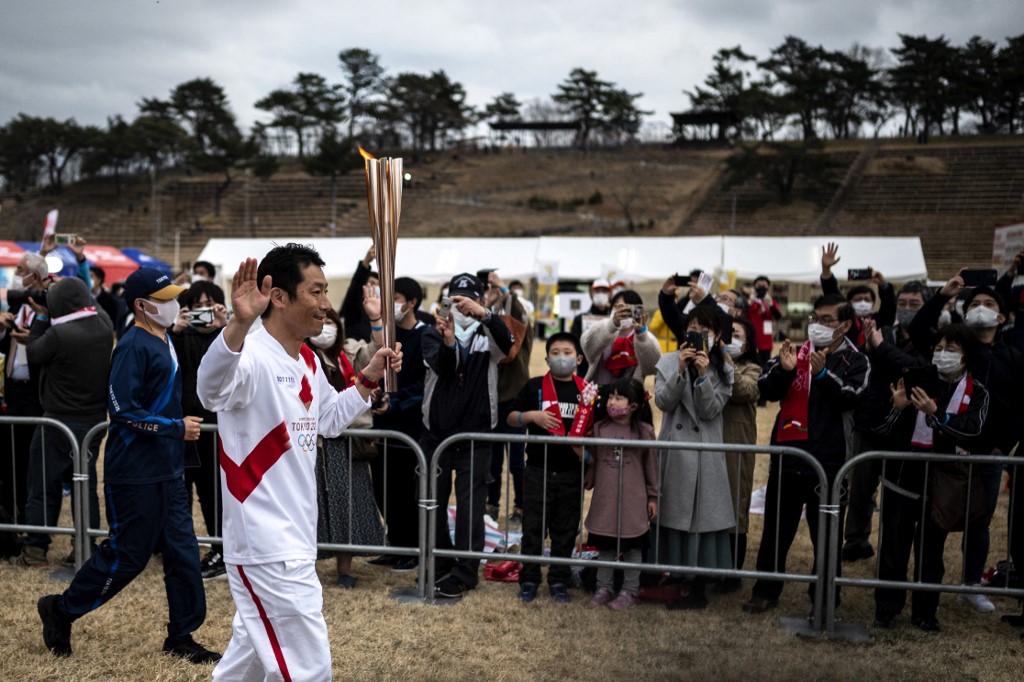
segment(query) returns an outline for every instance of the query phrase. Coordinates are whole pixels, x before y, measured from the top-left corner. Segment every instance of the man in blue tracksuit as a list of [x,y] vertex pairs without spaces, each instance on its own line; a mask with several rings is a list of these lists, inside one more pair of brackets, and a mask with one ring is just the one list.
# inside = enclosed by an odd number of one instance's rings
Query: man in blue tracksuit
[[181,414],[182,382],[176,358],[165,332],[178,315],[176,296],[186,290],[173,284],[168,276],[152,268],[141,268],[127,278],[124,298],[135,317],[134,326],[122,337],[112,357],[108,394],[110,421],[104,464],[104,488],[110,536],[81,568],[64,594],[44,596],[38,601],[45,645],[57,656],[71,655],[71,622],[105,604],[141,572],[156,549],[162,551],[169,617],[163,651],[197,663],[209,663],[221,657],[196,643],[191,635],[205,620],[206,606],[189,500],[183,481],[186,442],[198,439],[201,419]]

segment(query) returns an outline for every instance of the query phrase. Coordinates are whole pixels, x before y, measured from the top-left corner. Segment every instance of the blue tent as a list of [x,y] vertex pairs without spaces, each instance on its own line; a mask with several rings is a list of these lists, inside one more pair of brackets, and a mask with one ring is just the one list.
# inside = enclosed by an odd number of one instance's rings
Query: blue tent
[[171,265],[145,253],[137,248],[129,247],[120,250],[123,254],[137,263],[142,267],[150,267],[161,271],[169,275],[173,273]]
[[[57,256],[62,260],[64,266],[59,273],[50,273],[64,277],[73,276],[77,273],[78,265],[75,255],[67,248],[63,246],[58,246],[51,254]],[[40,242],[19,242],[17,244],[27,251],[38,253],[41,246]]]

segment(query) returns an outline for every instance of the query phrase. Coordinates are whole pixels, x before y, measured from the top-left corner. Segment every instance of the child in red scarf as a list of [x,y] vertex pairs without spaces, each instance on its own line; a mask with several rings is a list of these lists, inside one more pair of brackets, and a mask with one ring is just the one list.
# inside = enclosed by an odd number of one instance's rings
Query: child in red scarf
[[[575,543],[580,519],[580,498],[583,463],[569,445],[528,444],[526,448],[527,459],[524,474],[524,495],[522,552],[524,556],[541,556],[546,535],[551,538],[551,556],[570,558]],[[585,382],[574,373],[581,359],[575,336],[570,333],[558,333],[548,337],[546,360],[551,371],[542,376],[531,378],[520,392],[507,419],[510,426],[528,426],[528,434],[540,436],[565,436],[570,431],[580,403]],[[548,582],[552,598],[559,603],[568,603],[571,573],[569,566],[550,566],[548,572]],[[520,574],[520,600],[530,602],[535,599],[541,576],[540,563],[526,563]]]

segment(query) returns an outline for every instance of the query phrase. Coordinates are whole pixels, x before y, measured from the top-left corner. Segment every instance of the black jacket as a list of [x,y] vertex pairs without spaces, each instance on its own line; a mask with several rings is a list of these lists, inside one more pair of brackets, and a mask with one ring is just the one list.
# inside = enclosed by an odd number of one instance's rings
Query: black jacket
[[491,315],[487,320],[481,322],[466,348],[456,341],[453,348],[446,346],[443,338],[435,328],[428,328],[422,336],[423,360],[427,367],[423,404],[423,421],[432,445],[456,433],[492,431],[497,421],[497,362],[509,352],[513,344],[511,332],[499,316]]
[[43,320],[38,314],[33,322],[26,347],[28,362],[40,365],[40,401],[47,416],[92,419],[98,422],[106,419],[107,385],[114,336],[112,323],[101,308],[93,315],[53,325],[51,321],[89,307],[96,307],[87,285],[78,278],[68,277],[54,283],[47,291],[48,320]]
[[363,286],[367,284],[371,271],[360,260],[351,280],[347,291],[338,312],[345,325],[344,331],[347,338],[353,338],[369,342],[371,338],[371,332],[369,320],[365,313],[362,303],[363,297]]
[[[1024,384],[1024,356],[1015,348],[1000,341],[998,336],[992,345],[983,344],[981,352],[967,367],[972,376],[986,387],[989,398],[989,417],[981,434],[968,448],[972,453],[991,453],[995,448],[1007,455],[1017,442],[1021,431],[1020,418],[1022,403],[1021,388]],[[936,292],[917,313],[909,326],[910,336],[919,353],[930,360],[933,348],[938,339],[937,322],[943,308],[950,298]]]
[[182,404],[183,414],[202,417],[205,423],[217,423],[217,414],[206,409],[202,404],[197,395],[197,372],[203,357],[222,331],[205,333],[200,332],[188,326],[180,333],[169,332],[168,336],[171,340],[178,360],[182,381]]
[[[962,414],[950,415],[946,418],[945,410],[957,384],[942,382],[942,392],[936,400],[939,409],[935,415],[926,417],[926,423],[932,427],[933,441],[931,452],[949,454],[968,449],[981,433],[988,418],[989,394],[981,382],[975,381],[969,406]],[[886,438],[895,450],[906,451],[922,451],[911,444],[918,412],[912,405],[900,412],[894,409],[891,396],[888,405],[889,411],[882,423],[876,427],[875,433]],[[924,489],[925,475],[925,463],[920,461],[894,460],[885,463],[884,472],[885,478],[891,488],[903,494],[921,495]]]
[[[799,448],[811,454],[828,470],[835,472],[847,459],[847,418],[868,386],[871,370],[867,357],[847,343],[839,349],[826,356],[824,374],[812,379],[808,409],[808,440],[790,442],[778,443],[778,418],[773,426],[771,441],[772,445],[787,445]],[[780,366],[778,356],[767,362],[758,383],[761,398],[771,401],[782,401],[797,374],[796,370],[788,371]],[[790,456],[784,460],[784,469],[806,470],[807,466]]]
[[[872,368],[868,387],[863,393],[854,411],[854,420],[855,428],[862,433],[875,435],[874,429],[888,416],[891,399],[890,385],[896,385],[901,377],[905,368],[928,366],[930,359],[922,356],[910,338],[901,338],[898,325],[882,328],[883,341],[877,349],[865,351]],[[872,447],[886,447],[880,442],[875,442]]]

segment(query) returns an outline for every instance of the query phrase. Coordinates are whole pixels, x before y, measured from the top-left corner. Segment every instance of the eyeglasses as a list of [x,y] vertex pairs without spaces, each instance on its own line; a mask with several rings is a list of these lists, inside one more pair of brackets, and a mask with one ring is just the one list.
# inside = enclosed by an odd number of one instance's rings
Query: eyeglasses
[[833,326],[838,324],[839,320],[831,316],[827,315],[823,316],[819,316],[815,314],[811,314],[808,319],[810,323],[817,323],[822,324],[828,326]]

